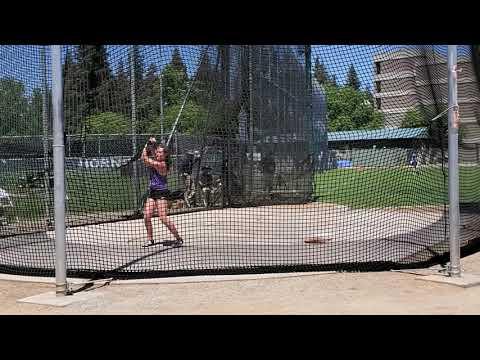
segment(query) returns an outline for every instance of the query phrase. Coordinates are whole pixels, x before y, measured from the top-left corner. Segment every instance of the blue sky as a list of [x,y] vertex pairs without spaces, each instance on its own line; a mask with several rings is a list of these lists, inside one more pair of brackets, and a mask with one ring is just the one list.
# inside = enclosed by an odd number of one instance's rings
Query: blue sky
[[[27,94],[30,94],[33,88],[41,86],[42,72],[41,59],[40,55],[43,47],[31,45],[26,46],[10,45],[0,45],[0,78],[7,77],[12,77],[22,81],[26,87]],[[145,60],[145,64],[155,63],[159,69],[170,61],[175,45],[162,45],[164,46],[146,47],[141,47]],[[191,46],[179,45],[178,47],[186,64],[189,75],[192,75],[197,64],[199,51],[198,46]],[[111,67],[116,68],[121,59],[126,67],[128,64],[129,46],[123,46],[119,47],[108,45],[107,50]],[[50,59],[50,50],[47,46],[47,78],[50,79],[50,70],[51,66]],[[64,57],[68,47],[63,46],[61,51]]]
[[[330,74],[335,74],[339,84],[344,84],[346,79],[346,75],[351,64],[353,64],[364,88],[368,86],[372,89],[374,71],[373,56],[380,53],[391,52],[401,49],[419,47],[414,45],[352,45],[348,46],[344,45],[312,45],[312,69],[314,65],[316,56],[326,66],[327,70]],[[435,52],[445,57],[447,56],[447,45],[433,45]],[[460,45],[458,48],[458,55],[465,55],[470,54],[470,45]]]
[[[362,88],[368,87],[372,88],[373,71],[373,54],[389,51],[393,51],[406,46],[386,45],[312,45],[312,66],[314,65],[316,56],[324,63],[330,74],[336,74],[338,84],[343,84],[350,64],[354,65],[362,84]],[[33,88],[40,86],[41,77],[40,54],[40,46],[24,46],[2,45],[0,49],[0,77],[14,77],[23,81],[26,85],[28,94]],[[169,62],[174,48],[178,47],[186,64],[189,75],[193,74],[198,63],[200,51],[199,46],[173,45],[141,46],[144,57],[145,64],[155,63],[159,69]],[[128,65],[128,46],[117,47],[109,45],[107,49],[109,56],[109,60],[113,68],[117,67],[118,62],[122,60],[124,65]],[[435,50],[446,56],[446,45],[435,46]],[[469,46],[459,46],[459,54],[467,53]],[[49,53],[48,49],[47,54],[47,67],[50,72]],[[65,47],[62,48],[65,54]]]
[[385,52],[385,47],[381,46],[363,45],[342,46],[332,45],[316,45],[312,47],[312,70],[315,64],[315,59],[318,58],[320,62],[324,64],[330,75],[335,75],[338,83],[343,84],[346,79],[346,75],[351,64],[353,64],[363,87],[368,86],[372,87],[373,71],[373,56],[380,52]]
[[[29,45],[30,46],[0,45],[0,78],[6,77],[19,79],[25,84],[28,94],[35,87],[40,85],[42,77],[41,68],[42,70],[40,56],[42,47]],[[50,61],[47,64],[47,71],[50,71]],[[48,55],[47,60],[48,62],[49,56]],[[47,76],[48,79],[51,76]]]

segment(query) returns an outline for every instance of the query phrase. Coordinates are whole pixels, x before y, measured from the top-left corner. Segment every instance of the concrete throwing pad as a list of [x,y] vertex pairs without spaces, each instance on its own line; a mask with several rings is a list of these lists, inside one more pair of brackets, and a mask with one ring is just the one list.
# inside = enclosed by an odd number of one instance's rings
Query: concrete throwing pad
[[81,302],[89,300],[100,295],[98,292],[82,292],[76,293],[72,295],[62,296],[57,296],[55,292],[51,290],[51,292],[44,293],[17,300],[18,302],[25,303],[35,304],[40,305],[45,305],[57,307],[64,307],[72,304],[76,302]]
[[447,275],[433,275],[417,277],[416,280],[421,280],[434,282],[443,283],[447,284],[461,287],[466,288],[475,286],[480,285],[480,276],[478,275],[468,274],[464,273],[461,277],[451,277]]
[[[228,208],[180,214],[171,217],[185,242],[182,247],[176,248],[161,246],[142,247],[146,240],[144,219],[129,220],[81,226],[68,228],[66,236],[67,267],[72,273],[85,272],[116,274],[157,273],[173,271],[208,271],[215,270],[234,271],[239,268],[250,269],[262,267],[325,265],[383,262],[407,263],[421,261],[449,250],[445,225],[447,221],[444,206],[426,206],[355,209],[342,205],[322,203],[310,203],[301,205],[278,205],[250,208]],[[0,265],[15,268],[20,266],[30,269],[46,269],[51,270],[55,268],[55,248],[54,233],[50,231],[44,233],[22,234],[0,239]],[[462,242],[466,243],[479,237],[476,225],[480,219],[480,215],[471,216],[467,221],[462,214]],[[158,218],[153,218],[154,241],[172,240],[172,236]]]

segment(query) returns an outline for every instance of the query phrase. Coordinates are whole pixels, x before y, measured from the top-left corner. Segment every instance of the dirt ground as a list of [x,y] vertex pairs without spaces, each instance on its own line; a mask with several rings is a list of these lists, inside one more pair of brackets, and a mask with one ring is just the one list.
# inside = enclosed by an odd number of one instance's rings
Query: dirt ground
[[[61,308],[42,305],[19,303],[18,299],[54,290],[54,286],[50,284],[0,280],[0,314],[446,314],[480,314],[480,287],[462,288],[450,285],[417,280],[418,275],[400,272],[332,273],[302,275],[280,278],[269,278],[250,280],[219,281],[190,283],[148,284],[113,284],[89,290],[98,293],[97,297]],[[461,260],[463,267],[469,274],[480,274],[480,252]]]

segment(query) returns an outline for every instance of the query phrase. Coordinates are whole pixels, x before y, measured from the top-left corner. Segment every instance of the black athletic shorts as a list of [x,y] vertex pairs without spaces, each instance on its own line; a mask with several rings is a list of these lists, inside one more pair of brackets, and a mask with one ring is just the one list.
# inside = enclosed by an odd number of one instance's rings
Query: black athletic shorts
[[155,200],[164,200],[168,199],[170,194],[169,190],[154,190],[150,189],[148,198],[149,197]]

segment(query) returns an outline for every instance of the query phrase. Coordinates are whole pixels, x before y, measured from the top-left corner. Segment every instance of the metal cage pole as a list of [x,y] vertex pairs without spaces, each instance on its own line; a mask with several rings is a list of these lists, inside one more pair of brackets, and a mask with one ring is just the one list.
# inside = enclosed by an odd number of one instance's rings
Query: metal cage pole
[[66,296],[68,291],[66,276],[66,248],[65,241],[66,237],[65,224],[65,175],[64,162],[65,158],[64,149],[64,132],[63,109],[63,89],[61,55],[61,45],[51,45],[52,67],[52,95],[53,117],[53,150],[54,172],[55,235],[55,264],[56,286],[56,296]]
[[[132,155],[134,158],[136,154],[137,144],[137,135],[136,102],[135,60],[135,45],[130,46],[130,71],[131,79],[130,83],[131,87],[131,122],[132,144]],[[136,210],[139,204],[138,199],[138,177],[137,166],[136,162],[132,162],[133,170],[133,184],[134,206]]]
[[[305,67],[306,87],[306,95],[304,104],[304,108],[306,112],[306,117],[308,125],[307,129],[303,128],[305,139],[308,139],[308,152],[311,156],[310,180],[309,178],[310,185],[308,191],[308,196],[311,200],[315,191],[314,186],[315,188],[315,171],[314,171],[316,163],[316,151],[314,142],[316,141],[314,135],[315,133],[313,117],[313,93],[312,74],[311,51],[311,45],[305,45],[304,50]],[[308,131],[308,135],[304,133]]]
[[253,56],[252,45],[248,45],[248,75],[249,97],[249,124],[248,131],[249,129],[248,148],[248,152],[250,153],[249,170],[249,187],[248,203],[253,196],[253,173],[254,159],[253,155],[254,147],[253,149],[254,139],[254,111],[253,76]]
[[[223,114],[223,121],[225,125],[230,123],[229,115],[230,111],[229,111],[231,102],[230,85],[230,45],[226,45],[223,47],[222,60],[222,79],[224,91],[225,100],[225,104]],[[231,135],[230,132],[227,136],[227,141],[222,146],[222,175],[225,186],[226,191],[222,191],[222,208],[231,203],[229,196],[230,186],[230,182],[228,169],[228,165],[230,162],[230,154],[229,143]]]
[[458,109],[457,86],[457,45],[448,45],[448,62],[447,60],[448,71],[448,161],[449,217],[450,243],[450,258],[449,275],[452,277],[461,277],[460,256],[460,240],[459,236],[460,226],[459,195],[459,172],[458,149],[459,116]]
[[47,227],[51,226],[49,205],[50,201],[49,188],[49,157],[48,153],[49,139],[48,114],[48,104],[47,106],[48,98],[47,73],[46,52],[46,46],[42,46],[41,50],[42,84],[43,89],[42,94],[42,116],[43,138],[43,145],[44,167],[44,200],[46,221]]
[[[164,119],[163,98],[163,69],[160,69],[159,80],[160,94],[160,124],[161,142],[163,145],[164,141]],[[162,49],[160,44],[160,57],[162,60]]]

